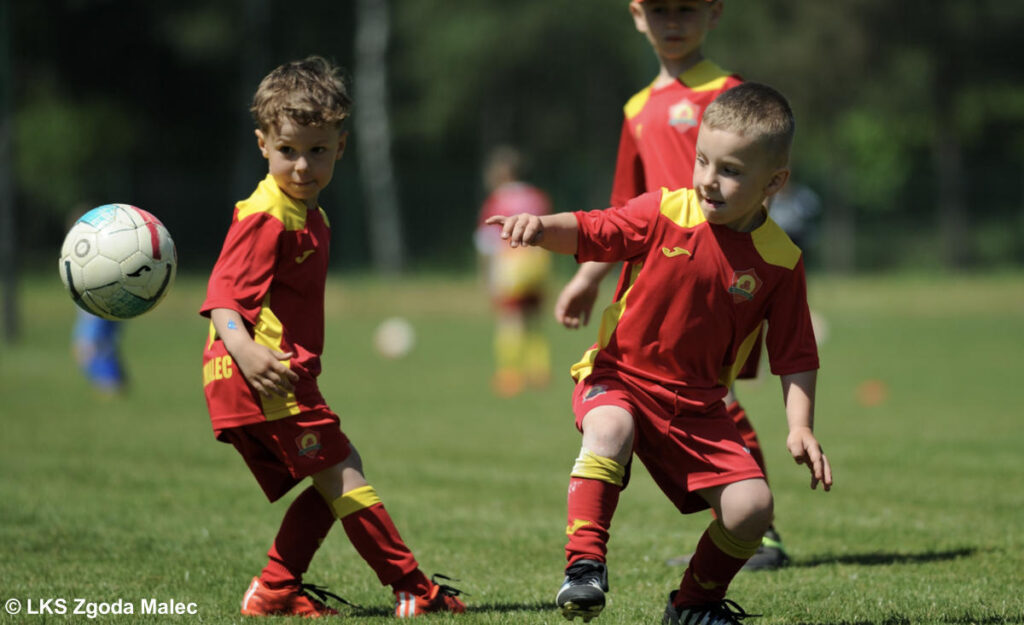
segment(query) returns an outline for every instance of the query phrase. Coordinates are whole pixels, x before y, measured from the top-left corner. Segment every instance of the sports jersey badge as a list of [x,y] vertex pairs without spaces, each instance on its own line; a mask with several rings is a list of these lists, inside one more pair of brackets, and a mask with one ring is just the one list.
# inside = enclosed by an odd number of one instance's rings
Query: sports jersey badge
[[732,285],[728,288],[728,292],[732,294],[734,302],[739,303],[752,300],[756,291],[758,290],[762,283],[761,279],[757,275],[754,269],[747,269],[749,270],[733,271]]
[[322,447],[318,434],[312,431],[307,430],[298,436],[295,441],[299,450],[299,455],[304,456],[311,456],[317,453]]
[[696,127],[698,123],[699,107],[688,99],[684,99],[668,108],[669,118],[669,124],[680,132],[684,132],[693,127]]
[[593,386],[588,389],[584,397],[583,401],[585,402],[590,400],[594,398],[607,392],[607,388],[603,385],[598,384]]

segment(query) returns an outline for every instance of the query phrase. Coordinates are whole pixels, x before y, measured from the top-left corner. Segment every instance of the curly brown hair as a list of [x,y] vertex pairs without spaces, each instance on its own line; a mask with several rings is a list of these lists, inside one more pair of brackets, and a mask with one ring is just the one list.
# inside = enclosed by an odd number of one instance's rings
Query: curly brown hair
[[349,116],[352,103],[339,67],[316,55],[304,59],[283,64],[272,71],[262,80],[255,93],[250,111],[258,128],[267,131],[279,125],[285,118],[305,126],[339,126]]

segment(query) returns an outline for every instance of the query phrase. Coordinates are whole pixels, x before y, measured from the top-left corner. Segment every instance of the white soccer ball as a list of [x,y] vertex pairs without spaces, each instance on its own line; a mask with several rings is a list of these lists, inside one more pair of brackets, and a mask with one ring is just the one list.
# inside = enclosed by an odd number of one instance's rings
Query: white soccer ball
[[379,354],[387,358],[397,359],[406,356],[413,348],[415,344],[415,332],[411,324],[402,317],[392,317],[382,322],[377,328],[374,335],[374,344]]
[[177,255],[171,236],[160,220],[146,211],[126,204],[107,204],[91,210],[76,221],[65,238],[59,260],[60,277],[75,303],[88,312],[107,319],[128,319],[139,315],[153,308],[165,297],[176,275]]

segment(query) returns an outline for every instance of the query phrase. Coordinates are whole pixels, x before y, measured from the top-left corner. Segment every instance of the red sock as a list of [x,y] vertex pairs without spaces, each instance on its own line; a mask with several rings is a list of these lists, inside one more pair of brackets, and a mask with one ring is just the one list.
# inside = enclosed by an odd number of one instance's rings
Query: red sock
[[734,402],[727,406],[727,412],[730,418],[734,421],[745,444],[758,465],[762,470],[767,480],[767,471],[762,450],[756,432],[748,418],[744,408],[738,402]]
[[334,514],[314,487],[309,487],[298,496],[288,508],[273,544],[268,553],[269,560],[260,576],[264,584],[271,588],[279,588],[283,586],[300,584],[312,558],[335,521]]
[[762,540],[742,541],[729,534],[717,518],[709,526],[702,536],[685,572],[674,602],[677,607],[698,605],[720,601],[724,598],[729,584],[745,563],[755,552]]
[[565,548],[568,564],[583,558],[605,562],[610,525],[623,487],[598,479],[571,477],[568,492],[568,521],[566,532],[569,538]]
[[407,575],[417,570],[418,564],[415,558],[403,541],[390,516],[384,507],[372,486],[365,486],[344,494],[331,504],[335,514],[340,520],[354,548],[374,571],[383,585],[394,584]]
[[391,584],[392,588],[394,592],[404,591],[420,597],[428,595],[434,584],[417,568]]

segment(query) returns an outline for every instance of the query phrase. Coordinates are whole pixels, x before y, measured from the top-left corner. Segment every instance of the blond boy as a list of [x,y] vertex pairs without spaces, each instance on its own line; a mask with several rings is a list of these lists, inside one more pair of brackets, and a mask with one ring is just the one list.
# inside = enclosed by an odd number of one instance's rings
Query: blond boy
[[763,204],[789,179],[788,158],[794,127],[791,109],[782,94],[762,84],[748,83],[722,93],[705,113],[696,144],[693,188],[654,191],[607,210],[541,216],[523,215],[491,218],[511,246],[535,245],[585,261],[626,262],[624,295],[604,311],[598,341],[573,368],[576,385],[573,400],[576,426],[582,433],[582,448],[570,475],[565,580],[555,600],[565,617],[591,619],[603,610],[608,587],[606,557],[610,526],[633,454],[640,458],[661,489],[683,514],[712,507],[717,515],[702,536],[677,589],[669,595],[665,623],[737,624],[747,613],[724,597],[731,580],[757,549],[773,515],[773,497],[763,474],[721,402],[767,320],[765,341],[773,373],[781,376],[789,433],[786,444],[795,461],[810,466],[812,487],[832,488],[831,467],[813,433],[814,394],[818,357],[807,305],[805,275],[800,251],[767,215]]

